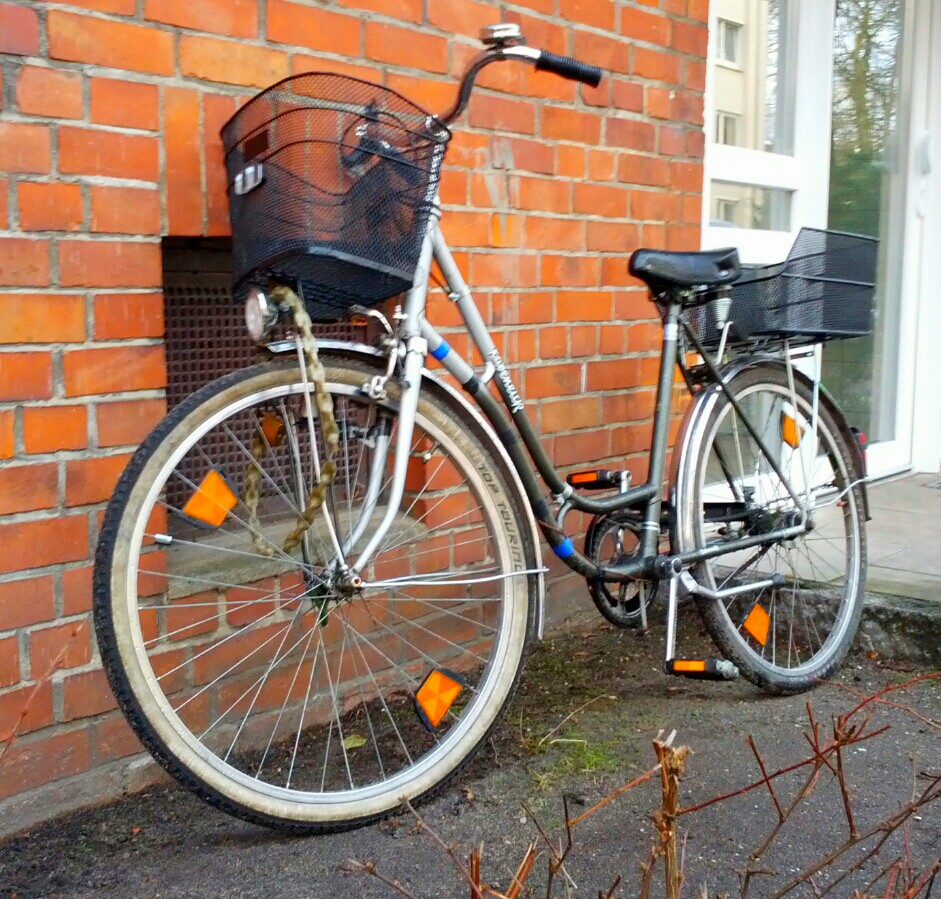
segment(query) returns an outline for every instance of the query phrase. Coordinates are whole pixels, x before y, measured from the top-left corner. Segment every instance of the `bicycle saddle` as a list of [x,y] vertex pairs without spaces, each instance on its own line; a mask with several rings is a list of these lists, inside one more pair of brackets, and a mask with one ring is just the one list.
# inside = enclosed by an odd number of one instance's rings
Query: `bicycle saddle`
[[639,249],[633,253],[629,265],[630,273],[643,281],[656,293],[674,287],[718,286],[728,284],[739,278],[741,271],[737,248],[726,248],[699,252],[676,252],[646,249]]

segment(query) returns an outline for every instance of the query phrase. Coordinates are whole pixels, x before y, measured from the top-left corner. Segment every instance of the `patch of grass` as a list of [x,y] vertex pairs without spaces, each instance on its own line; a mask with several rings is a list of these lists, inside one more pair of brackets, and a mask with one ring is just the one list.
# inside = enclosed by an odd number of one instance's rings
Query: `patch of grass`
[[591,779],[600,775],[622,769],[627,763],[620,749],[620,744],[614,741],[599,741],[574,730],[559,735],[539,748],[544,752],[539,769],[532,772],[533,783],[541,791],[550,791],[575,778],[583,779],[587,776]]

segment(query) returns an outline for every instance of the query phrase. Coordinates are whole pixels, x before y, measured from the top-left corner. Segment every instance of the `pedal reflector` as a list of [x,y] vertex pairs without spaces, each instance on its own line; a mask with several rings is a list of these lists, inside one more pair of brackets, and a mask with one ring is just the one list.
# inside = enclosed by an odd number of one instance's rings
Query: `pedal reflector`
[[703,660],[683,660],[677,659],[673,661],[673,669],[675,673],[702,673],[706,671],[706,662]]
[[436,729],[464,688],[465,684],[459,676],[446,669],[434,669],[428,674],[415,695],[415,705],[418,716],[427,729],[432,730]]
[[781,412],[781,425],[782,439],[793,449],[797,449],[803,434],[803,428],[799,428],[794,418],[786,413]]
[[219,527],[239,500],[221,474],[213,469],[204,478],[197,489],[184,506],[182,511],[186,516],[212,527]]
[[699,660],[691,659],[673,659],[665,662],[665,670],[667,674],[696,680],[729,681],[736,679],[739,674],[737,667],[728,660],[716,659]]
[[770,618],[767,612],[760,604],[756,604],[749,613],[743,625],[743,629],[753,637],[761,646],[765,646],[767,642],[770,626]]

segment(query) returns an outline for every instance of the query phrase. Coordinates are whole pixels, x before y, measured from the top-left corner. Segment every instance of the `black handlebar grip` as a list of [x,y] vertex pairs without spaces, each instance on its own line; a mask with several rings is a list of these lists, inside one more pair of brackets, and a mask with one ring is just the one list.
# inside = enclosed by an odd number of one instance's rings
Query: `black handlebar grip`
[[547,71],[565,78],[583,83],[592,87],[597,87],[603,76],[603,72],[600,68],[569,57],[561,56],[542,50],[534,68],[538,70]]

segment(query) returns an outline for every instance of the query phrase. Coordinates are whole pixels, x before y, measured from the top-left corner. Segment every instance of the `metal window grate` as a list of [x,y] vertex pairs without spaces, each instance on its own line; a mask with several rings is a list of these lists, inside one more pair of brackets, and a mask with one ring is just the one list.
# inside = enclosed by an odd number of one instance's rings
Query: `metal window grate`
[[[242,305],[232,301],[231,241],[211,239],[182,240],[170,238],[163,243],[163,269],[168,407],[173,408],[192,393],[211,381],[254,362],[255,346],[245,329]],[[204,448],[208,455],[221,467],[233,473],[244,468],[245,461],[239,450],[221,435],[208,435]],[[326,325],[314,325],[315,332],[319,337],[364,341],[365,331],[346,322]],[[184,502],[187,489],[183,483],[169,485],[168,501],[172,504]]]

